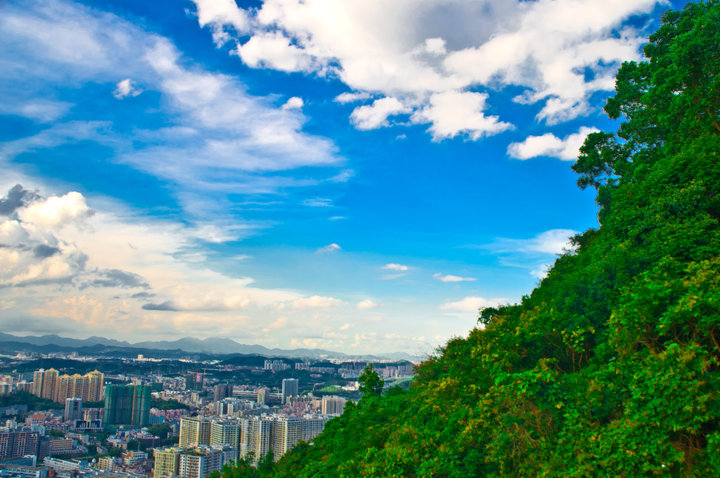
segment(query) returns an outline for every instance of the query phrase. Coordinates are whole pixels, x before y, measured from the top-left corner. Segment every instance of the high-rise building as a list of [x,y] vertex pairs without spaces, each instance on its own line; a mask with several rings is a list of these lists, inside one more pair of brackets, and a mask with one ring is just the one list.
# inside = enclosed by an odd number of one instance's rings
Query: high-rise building
[[91,402],[103,400],[104,382],[104,374],[96,370],[85,375],[86,385],[84,389],[86,391],[81,398],[85,401]]
[[286,453],[292,449],[301,439],[301,420],[293,417],[282,417],[274,423],[273,430],[272,448],[274,460],[277,461]]
[[71,375],[61,375],[57,377],[55,388],[55,394],[53,400],[60,403],[65,403],[66,399],[71,398],[83,398],[84,380],[82,376],[78,374]]
[[201,372],[190,372],[185,376],[186,382],[186,390],[202,390],[204,385],[205,374]]
[[321,413],[324,415],[340,415],[343,413],[344,407],[346,403],[346,399],[341,397],[333,396],[323,396],[321,404]]
[[42,396],[42,391],[43,381],[45,370],[41,369],[33,373],[32,392],[33,395],[40,397]]
[[210,420],[200,417],[189,417],[185,418],[181,418],[180,427],[179,446],[183,448],[200,445],[206,445],[210,444],[211,428],[211,424]]
[[169,478],[179,474],[180,456],[183,450],[180,448],[173,447],[169,448],[159,449],[154,449],[154,456],[155,460],[154,465],[154,478]]
[[222,420],[213,420],[211,424],[211,428],[209,444],[212,446],[219,445],[228,445],[239,449],[240,431],[240,426],[238,421]]
[[283,371],[289,369],[290,367],[288,364],[281,360],[265,360],[264,365],[264,369],[266,370],[279,371]]
[[37,455],[39,450],[40,436],[38,432],[31,431],[27,430],[18,430],[0,431],[0,460],[4,460],[21,457],[27,455]]
[[155,463],[154,474],[155,478],[168,478],[176,476],[183,478],[205,478],[213,472],[221,469],[224,464],[237,459],[237,451],[234,447],[222,446],[211,446],[201,445],[190,449],[176,448],[154,449]]
[[67,398],[65,402],[65,407],[64,420],[69,421],[80,420],[82,417],[82,405],[83,401],[82,398]]
[[104,421],[106,425],[111,425],[128,424],[132,425],[145,426],[150,424],[150,420],[149,413],[151,401],[151,387],[140,385],[107,385],[105,393],[105,404]]
[[233,386],[230,384],[219,384],[214,386],[214,401],[220,401],[228,397],[232,397],[233,393]]
[[283,404],[287,403],[289,397],[297,397],[299,394],[299,379],[289,378],[291,379],[282,379],[282,402]]
[[53,369],[46,370],[41,369],[33,373],[32,393],[37,396],[50,399],[59,403],[64,404],[67,398],[82,398],[84,402],[100,401],[103,397],[104,374],[96,370],[83,376],[78,374],[70,375],[59,375],[58,371]]
[[259,460],[263,459],[271,448],[272,439],[273,420],[255,416],[248,420],[247,445],[246,454],[253,454],[255,460]]
[[41,397],[52,400],[56,400],[56,386],[57,378],[59,374],[57,370],[52,368],[45,371],[43,375],[42,382],[42,388]]
[[306,416],[301,421],[301,440],[303,441],[310,442],[314,438],[320,434],[324,428],[325,424],[328,420],[328,417]]
[[270,393],[269,389],[265,388],[261,388],[257,389],[257,403],[265,404],[266,403]]

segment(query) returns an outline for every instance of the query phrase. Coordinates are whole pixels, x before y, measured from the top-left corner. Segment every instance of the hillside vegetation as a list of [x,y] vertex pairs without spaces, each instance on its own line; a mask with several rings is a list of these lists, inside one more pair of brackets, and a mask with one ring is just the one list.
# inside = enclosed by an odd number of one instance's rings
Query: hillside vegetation
[[579,175],[578,186],[596,188],[600,226],[573,238],[574,249],[558,258],[545,280],[518,304],[482,311],[478,326],[465,338],[452,339],[435,356],[420,365],[410,391],[391,390],[380,397],[373,389],[339,418],[331,421],[312,445],[302,444],[273,466],[265,462],[259,471],[245,467],[225,471],[226,475],[345,477],[374,476],[552,476],[575,477],[620,476],[720,476],[720,105],[720,2],[707,0],[667,14],[644,50],[647,61],[625,63],[617,75],[616,92],[604,109],[610,117],[624,121],[616,133],[601,132],[589,135],[573,168]]

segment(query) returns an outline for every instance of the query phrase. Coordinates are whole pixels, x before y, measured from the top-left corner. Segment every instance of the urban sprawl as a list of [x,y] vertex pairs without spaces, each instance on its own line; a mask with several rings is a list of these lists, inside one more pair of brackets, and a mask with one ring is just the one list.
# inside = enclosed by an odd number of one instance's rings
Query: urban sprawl
[[[51,478],[55,477],[180,478],[204,478],[231,462],[242,459],[256,463],[269,459],[277,460],[301,441],[310,442],[321,432],[328,421],[342,413],[347,401],[358,398],[358,377],[368,364],[362,361],[309,363],[295,359],[255,359],[256,363],[229,364],[216,361],[200,363],[146,358],[140,355],[133,359],[117,359],[122,370],[133,370],[135,364],[144,371],[156,368],[156,373],[104,373],[98,370],[72,374],[53,368],[0,375],[0,398],[4,400],[0,413],[5,426],[0,428],[0,472],[3,477]],[[374,363],[376,372],[389,381],[408,382],[414,368],[410,362]],[[73,356],[69,362],[73,369],[92,366],[95,359]],[[248,383],[247,373],[256,378],[256,384]],[[18,363],[28,362],[28,357],[18,356]],[[195,370],[178,372],[177,367]],[[173,369],[173,373],[159,371]]]

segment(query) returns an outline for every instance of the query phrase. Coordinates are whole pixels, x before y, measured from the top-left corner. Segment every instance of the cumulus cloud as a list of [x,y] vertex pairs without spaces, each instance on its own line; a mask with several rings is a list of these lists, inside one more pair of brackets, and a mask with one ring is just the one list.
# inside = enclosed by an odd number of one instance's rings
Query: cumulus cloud
[[69,224],[79,223],[92,216],[93,212],[87,205],[83,196],[76,192],[44,199],[37,194],[28,192],[19,184],[11,188],[6,198],[0,201],[0,206],[5,215],[13,214],[16,218],[9,217],[0,223],[0,285],[11,286],[26,286],[34,284],[69,282],[85,269],[88,258],[73,242],[60,239],[55,235],[57,230]]
[[136,86],[130,78],[127,78],[117,83],[116,88],[113,92],[113,96],[117,99],[122,99],[128,97],[134,97],[139,95],[143,91]]
[[25,225],[17,220],[8,219],[0,224],[0,285],[20,287],[38,284],[69,282],[85,269],[88,257],[73,243],[57,239],[51,232]]
[[356,308],[361,310],[372,309],[378,307],[377,303],[370,299],[366,299],[366,300],[361,301],[356,304]]
[[468,277],[464,277],[453,275],[448,274],[444,275],[439,273],[433,274],[433,278],[446,283],[452,282],[475,281],[477,278]]
[[411,268],[410,267],[406,265],[395,263],[389,263],[381,267],[384,270],[403,272],[407,271]]
[[446,310],[462,312],[478,312],[478,311],[488,307],[495,307],[510,302],[504,298],[493,298],[489,299],[477,296],[469,296],[456,301],[449,301],[445,303],[440,307],[442,310]]
[[234,0],[197,0],[195,3],[197,8],[198,22],[201,26],[208,26],[212,29],[213,39],[219,46],[230,40],[231,36],[228,30],[242,33],[248,28],[249,24],[248,18],[244,11],[239,8]]
[[327,254],[336,252],[340,250],[341,250],[341,248],[338,244],[334,243],[330,244],[322,247],[316,250],[316,253],[321,254]]
[[4,198],[0,198],[0,215],[9,216],[17,209],[25,205],[29,202],[37,198],[36,194],[26,190],[19,184],[12,187]]
[[352,113],[350,118],[352,123],[360,130],[368,130],[377,128],[388,125],[388,117],[395,115],[411,112],[411,108],[404,105],[396,98],[390,97],[386,97],[375,100],[371,105],[358,106]]
[[429,131],[435,141],[454,137],[463,134],[474,140],[499,133],[514,128],[512,124],[500,121],[498,116],[486,116],[484,112],[488,95],[484,93],[448,91],[434,94],[430,97],[429,104],[422,109],[416,111],[412,118],[413,122],[420,123],[431,123]]
[[577,133],[571,134],[561,139],[550,133],[539,136],[531,136],[527,138],[522,142],[510,144],[507,149],[508,155],[514,158],[524,160],[540,156],[549,156],[558,158],[564,160],[574,160],[578,158],[580,148],[589,134],[598,131],[596,128],[588,127],[581,127]]
[[296,46],[292,44],[291,40],[280,33],[276,31],[256,35],[244,44],[238,46],[235,53],[249,66],[254,68],[263,67],[288,72],[310,71],[312,66],[312,57]]
[[432,97],[439,94],[473,94],[478,85],[496,89],[509,85],[525,89],[516,101],[543,105],[536,118],[552,125],[590,112],[589,98],[596,92],[612,90],[614,73],[622,61],[639,59],[644,34],[624,24],[630,16],[651,12],[658,0],[543,0],[535,2],[492,0],[481,2],[462,0],[454,2],[398,0],[389,5],[379,0],[354,3],[329,0],[266,0],[260,7],[242,9],[250,24],[248,31],[236,36],[238,55],[249,67],[308,72],[340,78],[354,93],[341,94],[336,101],[350,102],[373,95],[401,99],[406,109],[400,111],[397,105],[383,116],[382,108],[356,110],[352,119],[357,128],[370,129],[389,125],[387,117],[410,108],[418,120],[431,123],[428,131],[437,139],[462,135],[474,140],[503,131],[509,127],[500,119],[483,116],[484,99],[463,97],[474,100],[460,111],[465,115],[452,121]]
[[93,215],[95,211],[89,208],[83,195],[77,192],[70,192],[60,197],[56,196],[52,196],[44,200],[33,202],[19,214],[21,221],[30,223],[45,227],[54,228],[59,228],[71,223],[79,222]]
[[288,110],[297,109],[301,109],[304,105],[304,101],[299,97],[290,97],[284,105],[283,103],[282,109]]

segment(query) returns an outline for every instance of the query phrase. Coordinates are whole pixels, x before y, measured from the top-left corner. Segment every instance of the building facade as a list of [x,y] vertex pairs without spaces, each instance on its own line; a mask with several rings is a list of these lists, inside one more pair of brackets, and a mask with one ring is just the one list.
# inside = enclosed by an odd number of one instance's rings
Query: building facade
[[200,417],[188,417],[186,418],[181,418],[180,425],[179,447],[183,448],[200,445],[210,445],[211,428],[211,424],[210,420]]
[[282,404],[287,404],[290,397],[295,397],[299,396],[299,379],[289,378],[291,379],[283,379],[282,382],[282,399],[281,397]]
[[107,385],[105,392],[105,399],[104,422],[107,425],[116,425],[125,424],[141,426],[146,426],[150,424],[150,419],[149,412],[151,404],[151,387],[140,385]]

